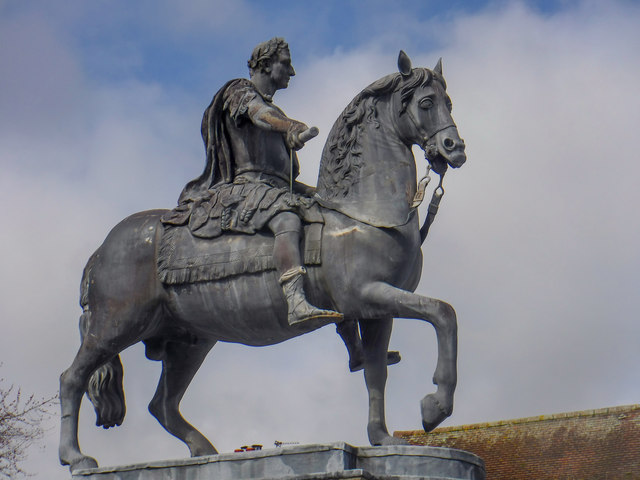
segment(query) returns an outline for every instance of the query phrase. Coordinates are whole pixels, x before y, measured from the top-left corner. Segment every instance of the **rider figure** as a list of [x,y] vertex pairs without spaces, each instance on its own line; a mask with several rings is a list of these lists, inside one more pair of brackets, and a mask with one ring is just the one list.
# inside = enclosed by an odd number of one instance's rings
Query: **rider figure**
[[275,92],[288,86],[289,78],[295,75],[287,43],[281,38],[274,38],[255,47],[249,62],[250,80],[238,79],[228,82],[216,95],[204,114],[202,132],[207,151],[207,164],[202,176],[186,185],[178,203],[197,203],[198,199],[208,195],[211,212],[206,215],[210,218],[220,216],[217,235],[224,231],[253,233],[267,226],[275,235],[273,259],[288,305],[288,322],[291,326],[313,318],[343,319],[341,313],[317,308],[307,302],[303,288],[304,267],[300,247],[302,228],[301,218],[317,222],[317,206],[308,195],[313,195],[313,188],[294,181],[293,194],[289,191],[290,181],[298,175],[299,168],[296,151],[304,146],[298,135],[309,128],[303,123],[289,118],[271,101]]

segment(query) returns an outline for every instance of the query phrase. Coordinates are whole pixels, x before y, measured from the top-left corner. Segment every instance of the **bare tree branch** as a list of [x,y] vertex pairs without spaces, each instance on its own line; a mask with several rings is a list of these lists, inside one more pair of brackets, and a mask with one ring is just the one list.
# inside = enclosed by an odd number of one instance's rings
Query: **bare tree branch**
[[34,395],[25,396],[20,389],[13,385],[6,387],[4,379],[0,377],[0,478],[15,478],[19,475],[29,475],[19,465],[26,458],[29,448],[37,442],[44,434],[43,420],[52,415],[50,409],[57,401],[57,395],[49,398],[39,398]]

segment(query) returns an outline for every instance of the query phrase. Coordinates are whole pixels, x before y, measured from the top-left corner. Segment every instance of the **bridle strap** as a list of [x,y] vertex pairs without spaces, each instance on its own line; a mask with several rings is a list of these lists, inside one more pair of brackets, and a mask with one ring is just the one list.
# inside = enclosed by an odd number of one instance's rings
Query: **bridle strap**
[[439,208],[439,205],[443,195],[444,195],[443,181],[444,173],[440,175],[440,179],[439,184],[434,191],[432,197],[430,204],[429,204],[427,216],[423,225],[420,230],[421,242],[424,242],[428,234],[429,229],[434,220]]
[[[417,133],[422,136],[423,141],[420,147],[424,151],[425,157],[428,163],[426,174],[420,181],[412,203],[410,208],[417,208],[423,201],[426,188],[430,180],[431,161],[428,156],[434,156],[438,154],[437,145],[428,142],[440,132],[451,127],[455,127],[454,123],[449,123],[442,126],[429,133],[424,132],[419,126],[414,116],[410,110],[405,110]],[[423,225],[420,230],[421,241],[424,242],[427,236],[430,227],[433,222],[438,211],[440,202],[445,192],[443,186],[444,172],[440,174],[439,183],[432,195],[432,198],[428,208],[427,216]]]
[[420,127],[416,119],[411,111],[407,109],[406,112],[413,126],[417,133],[421,136],[423,140],[420,146],[425,153],[430,153],[427,152],[429,145],[429,141],[436,135],[440,132],[446,129],[451,127],[455,127],[455,124],[451,123],[448,123],[441,127],[436,129],[432,132],[428,133],[423,131]]
[[428,142],[440,132],[446,129],[451,127],[455,127],[454,123],[450,123],[436,130],[430,134],[426,135],[422,138],[424,138],[422,145],[421,143],[421,148],[426,152],[429,146]]

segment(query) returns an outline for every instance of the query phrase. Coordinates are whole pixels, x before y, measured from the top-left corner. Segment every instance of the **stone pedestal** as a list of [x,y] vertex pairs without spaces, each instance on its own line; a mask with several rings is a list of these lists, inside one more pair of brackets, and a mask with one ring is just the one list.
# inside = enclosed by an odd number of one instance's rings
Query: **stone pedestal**
[[73,480],[263,480],[280,479],[295,480],[329,480],[333,479],[394,480],[486,480],[484,462],[475,455],[464,451],[446,448],[414,446],[356,447],[341,442],[332,444],[292,446],[248,452],[223,454],[219,455],[123,466],[81,470],[73,472]]

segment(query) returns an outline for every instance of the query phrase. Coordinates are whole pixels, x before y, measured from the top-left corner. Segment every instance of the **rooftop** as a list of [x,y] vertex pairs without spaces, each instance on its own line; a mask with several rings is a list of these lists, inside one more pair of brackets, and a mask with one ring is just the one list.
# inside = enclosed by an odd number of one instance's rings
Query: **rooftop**
[[474,424],[439,428],[429,433],[422,431],[398,431],[393,435],[407,439],[411,444],[457,448],[475,453],[486,461],[488,480],[535,478],[541,480],[579,479],[583,480],[608,479],[640,480],[640,404],[630,405]]

